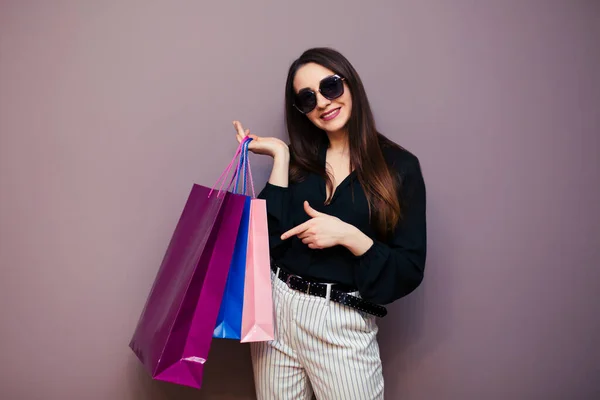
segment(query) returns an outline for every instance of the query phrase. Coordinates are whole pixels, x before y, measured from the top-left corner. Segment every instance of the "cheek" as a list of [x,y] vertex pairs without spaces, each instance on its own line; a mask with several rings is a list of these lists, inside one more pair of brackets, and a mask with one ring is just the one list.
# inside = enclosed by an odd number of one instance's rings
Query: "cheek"
[[349,119],[352,112],[352,100],[351,96],[345,94],[345,95],[340,98],[340,103],[342,103],[344,107],[344,119],[347,121]]
[[344,104],[348,109],[351,109],[352,107],[352,98],[349,92],[348,91],[344,91],[346,92],[339,98],[340,102]]
[[314,111],[308,114],[307,115],[308,119],[314,124],[318,126],[322,125],[321,124],[321,120],[318,114],[318,113]]

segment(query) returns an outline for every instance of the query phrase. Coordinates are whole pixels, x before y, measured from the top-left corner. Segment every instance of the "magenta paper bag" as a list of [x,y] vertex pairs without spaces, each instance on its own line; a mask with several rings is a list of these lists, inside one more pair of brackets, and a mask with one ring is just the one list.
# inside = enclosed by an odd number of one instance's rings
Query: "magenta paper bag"
[[269,243],[266,206],[266,201],[262,199],[252,199],[251,202],[245,283],[244,290],[244,300],[242,318],[242,337],[241,342],[249,342],[268,341],[274,339],[274,321],[271,278]]
[[[154,379],[197,388],[201,387],[204,364],[208,357],[214,329],[224,290],[245,203],[247,197],[194,184],[173,234],[130,343],[130,347]],[[236,157],[225,172],[226,177]]]

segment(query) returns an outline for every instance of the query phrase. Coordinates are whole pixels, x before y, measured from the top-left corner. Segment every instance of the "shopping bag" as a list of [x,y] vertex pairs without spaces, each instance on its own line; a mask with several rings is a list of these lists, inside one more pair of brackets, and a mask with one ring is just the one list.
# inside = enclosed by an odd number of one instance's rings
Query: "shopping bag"
[[154,379],[199,388],[201,384],[204,364],[207,360],[213,333],[223,294],[247,197],[227,192],[236,176],[223,191],[223,185],[243,146],[244,140],[238,148],[234,158],[218,180],[223,182],[218,190],[194,184],[171,239],[130,342],[129,346]]
[[[234,252],[219,312],[215,329],[212,338],[231,339],[241,340],[242,311],[243,307],[246,264],[246,257],[248,241],[248,233],[250,217],[251,196],[247,196],[235,245]],[[239,186],[240,181],[242,182],[241,189],[241,194],[246,194],[248,177],[250,173],[248,165],[248,145],[250,141],[249,139],[242,148],[236,173],[239,177],[234,188],[234,193],[240,193]]]
[[242,316],[242,337],[241,342],[269,341],[274,339],[274,321],[271,278],[269,243],[269,238],[267,222],[266,201],[262,199],[251,199],[249,231],[244,294],[244,304]]

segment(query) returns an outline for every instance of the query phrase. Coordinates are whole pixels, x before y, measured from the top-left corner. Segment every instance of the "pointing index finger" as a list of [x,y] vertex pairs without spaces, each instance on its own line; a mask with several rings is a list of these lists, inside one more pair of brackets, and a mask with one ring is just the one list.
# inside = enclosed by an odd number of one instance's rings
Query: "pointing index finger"
[[281,235],[281,239],[284,240],[288,239],[289,237],[297,235],[304,231],[308,229],[308,223],[311,221],[307,221],[307,222],[301,224],[289,230],[283,234]]

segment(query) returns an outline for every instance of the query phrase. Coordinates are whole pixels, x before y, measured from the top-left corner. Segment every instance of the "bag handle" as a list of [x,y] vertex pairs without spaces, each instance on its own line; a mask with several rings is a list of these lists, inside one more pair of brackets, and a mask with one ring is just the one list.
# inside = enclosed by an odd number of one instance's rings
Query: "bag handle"
[[[246,174],[245,163],[245,153],[244,151],[246,143],[242,145],[241,153],[239,157],[239,161],[235,172],[236,180],[234,189],[232,193],[239,193],[238,186],[241,179],[243,182],[243,192],[240,194],[245,194],[246,190],[246,179],[245,172]],[[239,173],[242,172],[242,174]]]
[[251,170],[248,147],[252,139],[249,139],[243,144],[236,173],[237,178],[234,193],[239,193],[238,188],[239,180],[242,179],[242,194],[246,195],[248,194],[247,185],[247,181],[250,180],[251,192],[251,197],[255,198],[256,197],[254,185]]
[[[218,190],[217,197],[223,191],[223,187],[226,181],[226,178],[229,174],[236,160],[240,154],[243,148],[245,143],[252,139],[246,136],[239,144],[234,156],[229,164],[223,172],[209,192],[208,197],[210,197],[217,186],[221,181],[221,185]],[[237,175],[237,168],[229,184],[225,190],[226,192],[230,188]]]
[[249,143],[248,141],[246,147],[245,145],[246,153],[245,159],[246,161],[246,166],[247,168],[246,173],[249,178],[250,183],[252,192],[252,198],[256,198],[255,189],[252,174],[251,172],[250,159],[248,156],[248,149]]

